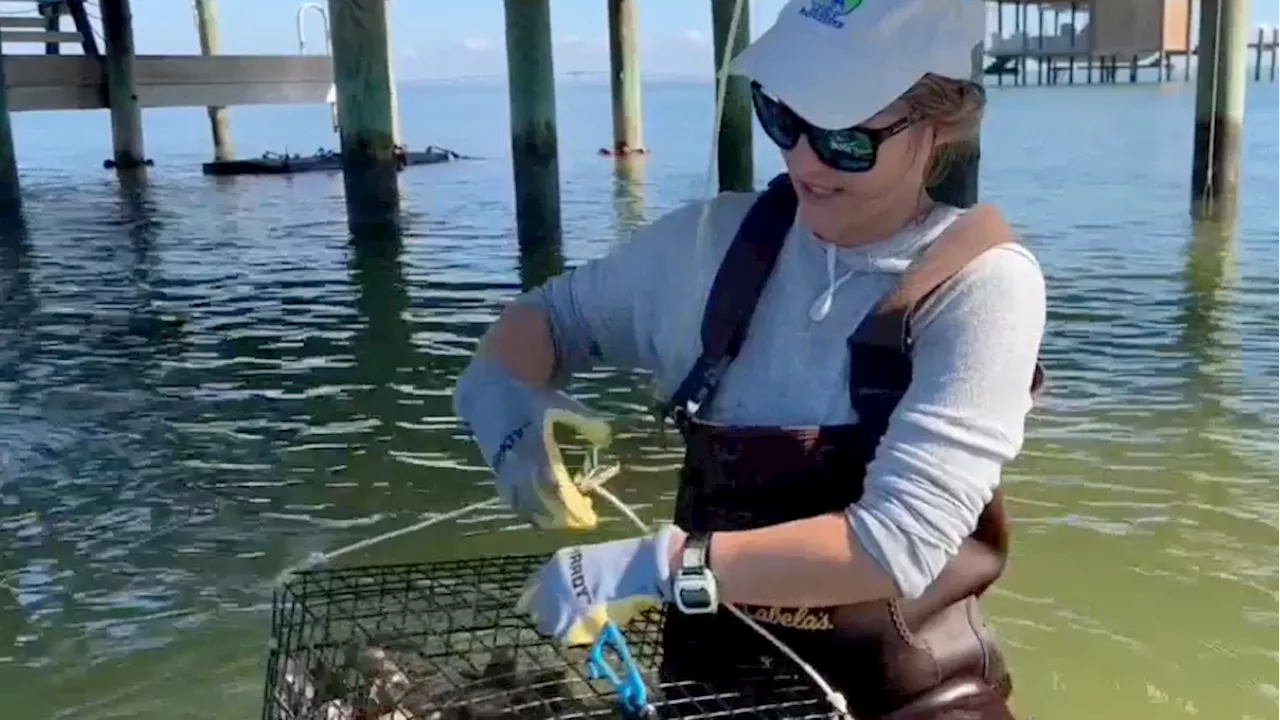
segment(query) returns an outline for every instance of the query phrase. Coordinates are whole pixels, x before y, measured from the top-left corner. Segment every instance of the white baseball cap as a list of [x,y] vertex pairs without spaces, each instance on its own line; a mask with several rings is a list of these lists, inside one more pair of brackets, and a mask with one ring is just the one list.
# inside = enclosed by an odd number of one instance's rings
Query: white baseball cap
[[973,46],[984,41],[986,10],[983,0],[788,0],[772,27],[734,58],[732,71],[755,81],[807,121],[821,128],[839,129],[858,125],[884,109],[928,73],[959,79],[970,79]]

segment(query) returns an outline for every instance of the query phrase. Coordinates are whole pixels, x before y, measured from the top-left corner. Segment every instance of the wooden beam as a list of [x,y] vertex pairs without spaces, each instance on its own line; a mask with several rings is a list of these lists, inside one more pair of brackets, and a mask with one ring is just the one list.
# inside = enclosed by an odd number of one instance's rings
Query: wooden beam
[[[83,38],[78,33],[70,32],[27,31],[18,31],[0,30],[0,41],[7,43],[74,43],[79,44]],[[40,19],[42,25],[44,20]]]
[[43,17],[16,17],[0,16],[0,28],[24,28],[29,29],[44,30],[47,20]]
[[[140,55],[134,60],[139,104],[144,108],[228,106],[263,104],[323,104],[333,80],[328,56],[252,56]],[[92,58],[80,56],[7,55],[5,61],[10,112],[49,110],[98,109],[106,107],[100,92],[103,77],[100,63]]]

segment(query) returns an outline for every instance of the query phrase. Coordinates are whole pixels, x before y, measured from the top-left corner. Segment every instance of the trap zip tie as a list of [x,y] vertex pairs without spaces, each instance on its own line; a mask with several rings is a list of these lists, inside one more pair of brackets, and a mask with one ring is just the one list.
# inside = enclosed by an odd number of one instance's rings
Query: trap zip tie
[[[586,662],[588,677],[592,679],[604,679],[610,682],[618,697],[618,701],[626,717],[633,720],[653,717],[655,713],[654,708],[648,703],[646,686],[631,654],[625,639],[614,622],[608,621],[592,645]],[[619,677],[604,655],[606,649],[612,650],[622,665],[622,677]]]

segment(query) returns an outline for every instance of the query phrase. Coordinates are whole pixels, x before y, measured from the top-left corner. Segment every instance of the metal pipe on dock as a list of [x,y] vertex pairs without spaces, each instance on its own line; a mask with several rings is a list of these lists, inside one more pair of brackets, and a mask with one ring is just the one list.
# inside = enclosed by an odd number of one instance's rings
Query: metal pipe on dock
[[1268,77],[1270,81],[1274,82],[1277,78],[1277,55],[1280,54],[1280,28],[1272,28],[1270,49],[1271,51]]
[[1264,53],[1266,49],[1265,29],[1260,26],[1257,30],[1255,65],[1254,78],[1255,82],[1261,81]]
[[1197,51],[1193,44],[1193,33],[1194,29],[1191,20],[1191,5],[1190,0],[1188,0],[1188,13],[1187,22],[1185,27],[1184,44],[1185,52],[1183,56],[1184,60],[1183,77],[1184,82],[1190,82],[1192,59]]
[[1074,84],[1075,78],[1075,66],[1077,59],[1078,15],[1078,2],[1072,2],[1070,6],[1070,25],[1071,29],[1070,46],[1070,53],[1068,61],[1068,84]]
[[1018,77],[1021,85],[1026,86],[1028,82],[1027,62],[1030,51],[1029,24],[1029,4],[1021,3],[1016,8],[1020,19],[1016,32],[1020,32],[1022,44],[1021,53],[1018,59],[1019,72]]
[[1045,35],[1044,12],[1043,5],[1037,4],[1037,13],[1038,33],[1036,43],[1037,49],[1036,61],[1037,69],[1037,84],[1042,85],[1046,84],[1044,44]]
[[4,70],[4,55],[0,52],[0,220],[8,220],[18,215],[21,209],[21,196],[19,179],[7,100],[7,82]]
[[1005,68],[1001,60],[1001,56],[997,55],[995,45],[1004,41],[1004,4],[1003,0],[996,0],[996,40],[993,44],[993,66],[996,70],[996,83],[1001,86],[1004,84]]
[[636,21],[636,0],[608,0],[608,13],[613,131],[613,154],[620,156],[644,151],[642,136],[642,101]]
[[[201,52],[205,56],[212,56],[218,54],[219,39],[216,15],[215,0],[193,0]],[[223,162],[232,160],[234,155],[231,141],[227,108],[219,106],[209,106],[207,110],[209,118],[214,148],[214,161]]]
[[1247,0],[1202,0],[1199,30],[1197,82],[1191,199],[1191,212],[1194,219],[1221,221],[1234,219],[1238,206],[1241,159],[1241,131],[1244,109],[1247,60],[1249,7]]
[[147,166],[143,137],[142,114],[136,87],[134,38],[129,0],[101,0],[100,7],[105,50],[105,72],[113,139],[113,158],[107,164],[121,172],[140,172]]
[[396,153],[395,126],[387,9],[387,0],[329,0],[331,27],[333,78],[335,89],[345,192],[349,223],[353,226],[367,221],[380,222],[396,215],[399,209],[398,158]]
[[[750,94],[750,83],[744,76],[730,75],[725,78],[726,84],[723,111],[718,130],[718,179],[720,191],[751,191],[754,186],[752,123],[753,112]],[[717,82],[716,92],[719,93],[718,79],[721,75],[721,64],[726,59],[725,48],[732,47],[727,57],[730,61],[750,43],[750,0],[741,0],[740,16],[733,38],[729,37],[736,1],[732,0],[712,0],[713,48]]]
[[505,26],[513,166],[518,244],[523,252],[531,252],[541,246],[559,247],[562,235],[558,159],[558,144],[549,0],[504,0]]

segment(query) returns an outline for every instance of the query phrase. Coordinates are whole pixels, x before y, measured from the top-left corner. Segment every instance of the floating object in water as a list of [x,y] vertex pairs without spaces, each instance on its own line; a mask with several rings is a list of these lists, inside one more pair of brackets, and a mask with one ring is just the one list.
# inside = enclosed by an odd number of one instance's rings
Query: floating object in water
[[622,157],[627,157],[639,155],[649,155],[649,150],[643,147],[629,148],[600,148],[596,153],[601,156]]
[[[342,167],[342,156],[340,152],[322,149],[310,156],[287,153],[283,155],[271,152],[264,153],[261,158],[207,162],[202,165],[203,174],[215,176],[250,175],[282,175],[321,171],[340,171]],[[467,158],[453,151],[435,146],[429,146],[420,152],[402,148],[398,148],[399,167],[434,164]]]
[[643,708],[627,707],[626,699],[636,700],[634,685],[599,679],[597,648],[566,648],[545,637],[513,605],[526,579],[547,559],[536,555],[461,561],[337,569],[309,569],[294,574],[276,596],[272,624],[273,643],[267,667],[264,720],[552,720],[574,718],[638,718],[681,720],[771,718],[795,720],[828,720],[832,708],[814,682],[781,658],[746,668],[734,667],[732,689],[677,677],[670,668],[662,669],[662,613],[653,611],[616,630],[645,690],[639,693]]

